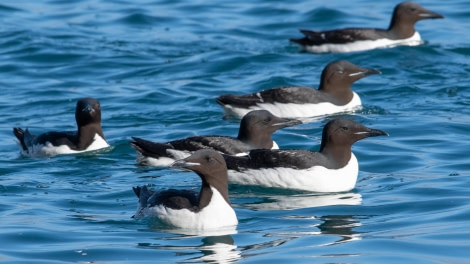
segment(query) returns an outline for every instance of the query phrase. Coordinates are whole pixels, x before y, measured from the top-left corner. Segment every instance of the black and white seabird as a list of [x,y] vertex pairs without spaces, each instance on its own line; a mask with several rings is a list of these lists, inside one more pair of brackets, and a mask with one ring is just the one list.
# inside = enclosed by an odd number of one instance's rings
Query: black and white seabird
[[153,142],[139,138],[133,137],[134,141],[130,142],[131,146],[135,148],[138,154],[137,161],[139,164],[147,166],[169,166],[174,160],[183,158],[188,156],[193,152],[200,149],[211,148],[228,155],[245,155],[249,150],[262,148],[271,149],[279,149],[278,145],[273,141],[271,137],[274,132],[279,129],[299,124],[301,121],[277,117],[265,110],[257,110],[249,113],[242,118],[237,138],[225,136],[195,136],[163,143]]
[[246,157],[225,156],[228,170],[229,182],[234,184],[253,185],[320,192],[345,192],[354,188],[358,174],[358,162],[351,150],[353,143],[364,138],[385,135],[389,135],[383,131],[369,128],[350,119],[340,118],[328,122],[323,129],[321,145],[319,152],[314,152],[306,150],[252,150]]
[[198,194],[190,190],[179,190],[171,189],[158,192],[149,190],[146,186],[132,188],[139,199],[137,211],[134,217],[138,217],[151,216],[156,217],[164,223],[177,227],[191,229],[209,229],[232,226],[236,226],[238,222],[235,212],[231,206],[228,194],[228,189],[227,168],[223,157],[216,151],[209,149],[203,149],[195,152],[190,156],[184,159],[176,161],[172,166],[192,170],[200,176],[202,183],[200,191]]
[[390,25],[388,29],[368,28],[347,28],[334,30],[322,31],[300,30],[306,37],[299,39],[290,39],[290,41],[301,45],[303,50],[314,53],[326,53],[330,52],[334,53],[360,51],[378,48],[394,47],[400,45],[415,46],[423,43],[420,35],[414,28],[415,23],[424,19],[428,19],[445,18],[441,15],[431,11],[414,2],[402,2],[395,7],[392,17]]
[[318,90],[310,87],[296,86],[291,86],[275,88],[261,91],[256,93],[238,96],[229,94],[220,96],[216,100],[218,104],[222,106],[227,114],[239,117],[243,116],[249,111],[257,109],[265,109],[277,116],[287,118],[305,118],[356,110],[361,107],[361,100],[357,94],[351,90],[350,86],[356,81],[364,77],[374,74],[380,74],[378,70],[363,68],[344,60],[330,62],[322,71],[320,83]]
[[101,110],[99,100],[92,98],[83,98],[78,101],[76,106],[75,117],[77,125],[77,131],[53,131],[37,135],[31,134],[28,129],[24,130],[20,128],[13,128],[13,133],[19,141],[22,155],[33,157],[48,157],[60,154],[72,154],[101,149],[109,146],[105,139],[101,125]]

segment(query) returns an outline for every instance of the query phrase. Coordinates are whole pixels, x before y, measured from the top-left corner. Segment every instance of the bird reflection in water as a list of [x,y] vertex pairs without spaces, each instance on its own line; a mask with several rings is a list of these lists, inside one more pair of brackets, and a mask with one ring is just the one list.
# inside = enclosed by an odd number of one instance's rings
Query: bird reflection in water
[[333,235],[341,237],[339,240],[322,245],[327,246],[354,241],[357,240],[361,240],[361,233],[353,230],[355,228],[361,226],[361,223],[358,221],[357,216],[347,215],[328,215],[317,218],[324,222],[320,224],[319,223],[318,227],[323,235]]
[[171,236],[157,239],[159,243],[138,243],[139,247],[155,249],[159,250],[172,251],[178,256],[185,256],[190,257],[184,261],[197,262],[224,263],[232,263],[241,259],[242,252],[238,249],[231,234],[236,234],[237,232],[235,227],[231,228],[220,228],[216,230],[201,230],[179,229],[168,229],[162,226],[162,224],[158,222],[150,223],[151,230],[152,229],[167,233]]

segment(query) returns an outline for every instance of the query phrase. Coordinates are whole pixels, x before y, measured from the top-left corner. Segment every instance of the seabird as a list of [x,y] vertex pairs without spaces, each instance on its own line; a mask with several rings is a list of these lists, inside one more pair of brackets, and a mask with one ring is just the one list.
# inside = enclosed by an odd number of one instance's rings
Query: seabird
[[223,153],[231,155],[245,155],[249,150],[262,148],[273,149],[279,148],[277,144],[273,141],[271,137],[274,132],[279,129],[299,124],[301,121],[284,118],[280,118],[265,110],[252,111],[242,118],[237,138],[225,136],[195,136],[163,143],[159,143],[146,140],[137,137],[133,137],[133,141],[130,142],[131,146],[135,148],[138,154],[137,161],[139,164],[147,166],[169,166],[174,160],[183,158],[188,156],[193,152],[200,149],[211,148]]
[[248,156],[242,157],[228,156],[224,155],[227,165],[229,178],[229,182],[233,184],[252,185],[319,192],[346,192],[354,188],[359,172],[357,159],[351,151],[352,145],[357,141],[368,137],[383,136],[389,136],[386,132],[376,129],[372,129],[350,119],[340,118],[328,122],[323,128],[321,146],[319,152],[314,152],[306,150],[251,150]]
[[288,118],[305,118],[356,110],[361,107],[361,100],[357,94],[351,90],[350,86],[356,81],[364,77],[374,74],[380,74],[380,72],[374,69],[363,68],[353,64],[345,60],[340,60],[329,63],[322,71],[320,83],[318,90],[313,88],[301,86],[291,86],[275,88],[261,91],[256,93],[238,96],[229,94],[220,96],[216,100],[218,104],[222,106],[227,114],[239,117],[244,115],[249,111],[257,109],[265,109],[277,116]]
[[195,152],[190,156],[184,159],[179,160],[172,164],[173,167],[188,169],[196,173],[200,176],[202,183],[201,188],[199,193],[189,190],[179,190],[171,189],[158,192],[149,190],[146,186],[132,188],[139,199],[137,211],[134,217],[146,217],[144,216],[156,217],[166,224],[177,227],[191,229],[211,229],[223,227],[236,226],[238,222],[235,212],[231,206],[228,194],[227,168],[223,157],[217,151],[210,149],[203,149]]
[[101,126],[101,109],[99,101],[93,98],[83,98],[78,101],[76,106],[75,117],[77,125],[77,131],[53,131],[37,135],[31,134],[28,129],[24,130],[20,128],[13,128],[13,132],[19,142],[22,155],[33,157],[48,157],[60,154],[72,154],[96,150],[109,147],[109,145],[106,141]]
[[290,41],[301,45],[303,50],[314,53],[330,53],[348,52],[368,50],[378,48],[394,47],[400,45],[416,46],[423,43],[420,35],[414,28],[415,23],[424,19],[431,19],[444,18],[444,16],[429,10],[414,2],[402,2],[395,7],[390,24],[388,29],[368,28],[348,28],[324,31],[299,30],[306,36],[300,39],[290,39]]

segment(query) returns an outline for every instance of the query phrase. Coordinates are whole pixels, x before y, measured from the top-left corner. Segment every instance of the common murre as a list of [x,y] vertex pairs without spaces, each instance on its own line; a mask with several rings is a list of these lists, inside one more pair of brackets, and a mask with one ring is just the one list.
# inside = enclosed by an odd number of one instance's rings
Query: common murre
[[243,116],[248,112],[257,109],[264,109],[269,111],[275,115],[280,117],[297,118],[306,118],[355,110],[361,107],[362,103],[358,94],[352,91],[350,86],[356,81],[364,77],[374,74],[381,74],[376,69],[363,68],[344,60],[330,62],[322,71],[320,83],[318,90],[313,88],[301,86],[289,86],[270,89],[251,94],[237,96],[228,94],[219,96],[216,100],[218,104],[222,106],[227,114],[239,117]]
[[137,161],[139,164],[147,166],[169,166],[174,160],[183,158],[188,156],[194,151],[205,148],[211,148],[222,153],[233,155],[245,155],[249,150],[261,148],[274,149],[280,148],[271,138],[272,134],[279,129],[299,124],[302,122],[291,119],[277,117],[265,110],[258,110],[252,111],[242,118],[240,125],[238,136],[236,138],[227,136],[195,136],[163,143],[153,142],[136,137],[132,137],[134,141],[130,142],[131,146],[135,148],[138,154]]
[[444,16],[426,9],[417,3],[411,2],[402,2],[395,7],[390,24],[388,29],[368,28],[348,28],[323,31],[300,30],[306,37],[299,39],[290,39],[290,41],[301,45],[303,50],[314,53],[330,53],[348,52],[368,50],[378,48],[394,47],[400,45],[416,46],[423,43],[420,35],[414,28],[415,23],[424,19],[429,19],[444,18]]
[[246,157],[237,157],[224,155],[227,165],[229,178],[229,182],[234,184],[253,185],[310,191],[315,192],[345,192],[354,188],[359,171],[357,159],[351,151],[351,147],[357,141],[369,137],[389,135],[382,130],[372,129],[350,119],[340,118],[328,122],[323,128],[321,146],[319,152],[314,152],[306,150],[252,150]]
[[200,176],[202,183],[200,192],[196,193],[190,190],[179,190],[171,189],[158,192],[149,190],[146,186],[132,188],[139,199],[137,211],[134,217],[143,217],[147,216],[156,217],[165,223],[177,227],[191,229],[211,229],[230,226],[236,226],[238,222],[235,212],[231,206],[228,194],[227,168],[223,157],[217,151],[210,149],[203,149],[195,152],[190,156],[184,159],[176,161],[172,166],[192,170]]
[[75,116],[77,127],[77,131],[52,131],[37,135],[31,134],[28,129],[24,130],[20,128],[13,128],[13,132],[19,142],[22,155],[32,157],[48,157],[60,154],[73,154],[105,148],[110,146],[105,139],[102,129],[101,122],[101,109],[99,101],[94,98],[83,98],[77,101]]

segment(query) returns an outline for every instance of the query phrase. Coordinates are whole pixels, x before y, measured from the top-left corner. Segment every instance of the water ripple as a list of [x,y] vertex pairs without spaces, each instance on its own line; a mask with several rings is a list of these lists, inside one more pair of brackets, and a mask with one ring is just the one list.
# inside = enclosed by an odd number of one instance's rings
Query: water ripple
[[[162,0],[76,1],[53,0],[0,4],[0,84],[5,92],[0,98],[1,121],[0,186],[2,221],[0,237],[5,242],[0,252],[0,259],[14,263],[123,262],[143,263],[154,262],[276,262],[464,263],[467,259],[468,218],[470,214],[468,195],[470,164],[468,159],[469,91],[469,46],[467,2],[428,1],[422,5],[445,15],[447,19],[420,21],[416,26],[427,43],[417,47],[401,47],[343,54],[311,54],[302,52],[287,39],[302,36],[298,29],[325,29],[350,26],[387,27],[393,7],[391,3],[360,0],[351,5],[345,1],[317,3],[302,0],[286,2],[260,1],[191,2]],[[239,124],[237,119],[225,119],[215,100],[221,93],[243,94],[286,85],[319,86],[321,70],[328,62],[344,58],[358,65],[379,69],[383,74],[357,81],[351,88],[361,96],[364,108],[358,112],[340,115],[388,132],[390,137],[365,139],[355,144],[353,150],[359,160],[360,172],[356,188],[349,193],[321,194],[251,187],[230,186],[231,200],[240,222],[236,230],[222,234],[204,234],[172,229],[154,221],[132,219],[137,200],[131,186],[148,185],[155,189],[180,188],[199,189],[200,180],[195,173],[136,167],[135,152],[128,143],[132,135],[162,142],[197,135],[237,135]],[[33,159],[20,156],[12,131],[13,126],[27,127],[34,132],[75,129],[74,111],[76,99],[87,96],[97,97],[102,104],[103,130],[113,148],[89,155],[61,156],[48,159]],[[282,148],[319,149],[322,126],[333,117],[321,117],[308,123],[278,131],[272,136]]]

